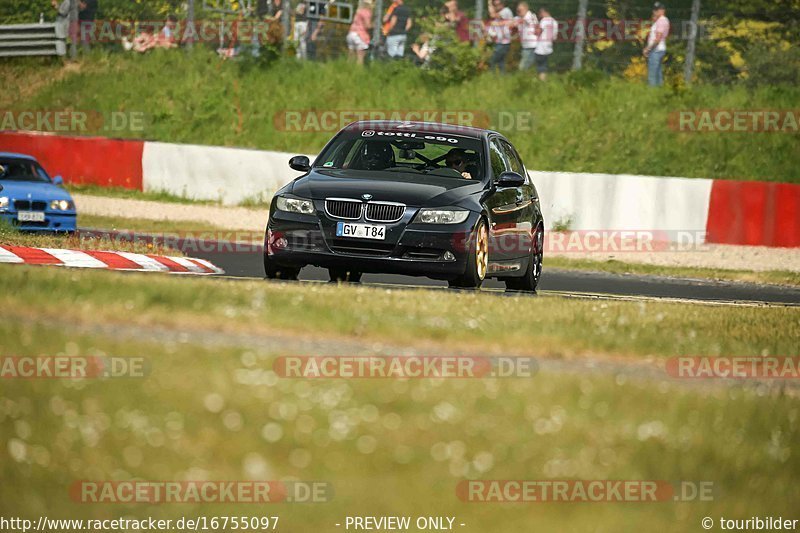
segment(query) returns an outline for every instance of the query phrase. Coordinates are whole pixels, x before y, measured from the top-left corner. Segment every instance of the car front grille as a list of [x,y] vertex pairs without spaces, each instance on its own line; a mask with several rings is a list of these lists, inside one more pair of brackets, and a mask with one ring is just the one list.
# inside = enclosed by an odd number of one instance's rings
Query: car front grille
[[374,202],[367,203],[366,220],[374,222],[384,222],[389,223],[399,221],[403,216],[405,214],[406,206],[401,204]]
[[327,214],[333,218],[348,220],[359,220],[365,211],[365,220],[372,222],[392,223],[401,220],[404,215],[406,210],[406,206],[402,204],[387,202],[368,202],[365,210],[363,202],[352,199],[342,199],[330,198],[325,200],[325,207]]
[[14,200],[14,206],[17,211],[44,211],[46,208],[46,202],[42,201],[18,200]]
[[364,242],[352,240],[336,239],[331,244],[331,248],[335,253],[378,257],[386,257],[390,256],[396,245],[376,242]]
[[357,220],[361,218],[361,215],[363,203],[357,200],[335,199],[326,199],[325,204],[325,208],[328,215],[335,218],[350,220]]

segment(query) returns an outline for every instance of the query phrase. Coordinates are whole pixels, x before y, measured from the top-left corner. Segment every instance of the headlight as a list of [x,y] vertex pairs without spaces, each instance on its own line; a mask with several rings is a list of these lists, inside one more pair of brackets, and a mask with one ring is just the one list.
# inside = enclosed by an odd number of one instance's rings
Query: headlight
[[75,209],[74,202],[66,200],[55,200],[50,203],[50,210],[55,211],[70,211]]
[[309,200],[282,197],[278,197],[276,205],[278,210],[293,213],[310,215],[315,213],[313,202]]
[[7,210],[7,209],[9,205],[9,198],[7,197],[0,197],[0,210]]
[[426,224],[457,224],[465,222],[469,215],[469,211],[459,210],[423,209],[418,214],[416,218],[416,222]]

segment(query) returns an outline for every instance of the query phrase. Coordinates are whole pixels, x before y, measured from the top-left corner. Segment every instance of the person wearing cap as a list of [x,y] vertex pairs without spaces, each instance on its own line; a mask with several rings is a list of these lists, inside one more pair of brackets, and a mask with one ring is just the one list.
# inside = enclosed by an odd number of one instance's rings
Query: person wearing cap
[[667,50],[666,41],[670,31],[670,24],[669,20],[666,16],[666,7],[660,2],[656,2],[653,7],[653,23],[648,38],[648,43],[643,52],[648,62],[648,82],[650,86],[661,86],[663,83],[663,60]]

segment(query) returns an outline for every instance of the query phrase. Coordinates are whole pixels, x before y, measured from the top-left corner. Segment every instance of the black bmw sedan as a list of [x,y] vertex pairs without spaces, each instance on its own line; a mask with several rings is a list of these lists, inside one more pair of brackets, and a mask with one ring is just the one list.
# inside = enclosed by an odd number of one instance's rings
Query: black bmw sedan
[[394,273],[446,280],[451,287],[479,288],[487,277],[502,279],[511,290],[535,291],[542,272],[544,225],[538,194],[515,147],[499,133],[466,127],[427,123],[360,122],[349,125],[331,140],[312,164],[305,155],[291,158],[290,167],[304,174],[277,192],[272,202],[265,242],[265,272],[269,279],[296,279],[302,267],[312,265],[329,269],[331,281],[359,281],[363,273]]

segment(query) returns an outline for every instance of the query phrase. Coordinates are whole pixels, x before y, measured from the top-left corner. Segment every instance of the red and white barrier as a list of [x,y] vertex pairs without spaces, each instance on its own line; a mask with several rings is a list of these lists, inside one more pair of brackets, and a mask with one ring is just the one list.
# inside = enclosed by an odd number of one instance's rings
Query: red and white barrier
[[61,266],[66,267],[151,272],[191,275],[224,275],[224,271],[206,260],[181,257],[170,257],[123,252],[97,251],[85,251],[61,249],[23,247],[16,246],[0,245],[0,263]]
[[[704,234],[708,243],[754,245],[778,247],[800,247],[800,184],[579,173],[530,172],[542,199],[545,218],[549,224],[569,220],[572,230],[621,230],[678,231]],[[57,136],[51,134],[0,132],[0,150],[28,153],[38,158],[51,174],[61,174],[67,183],[88,183],[172,194],[199,200],[221,200],[228,205],[259,197],[265,198],[299,175],[288,168],[288,159],[295,154],[204,146]]]

